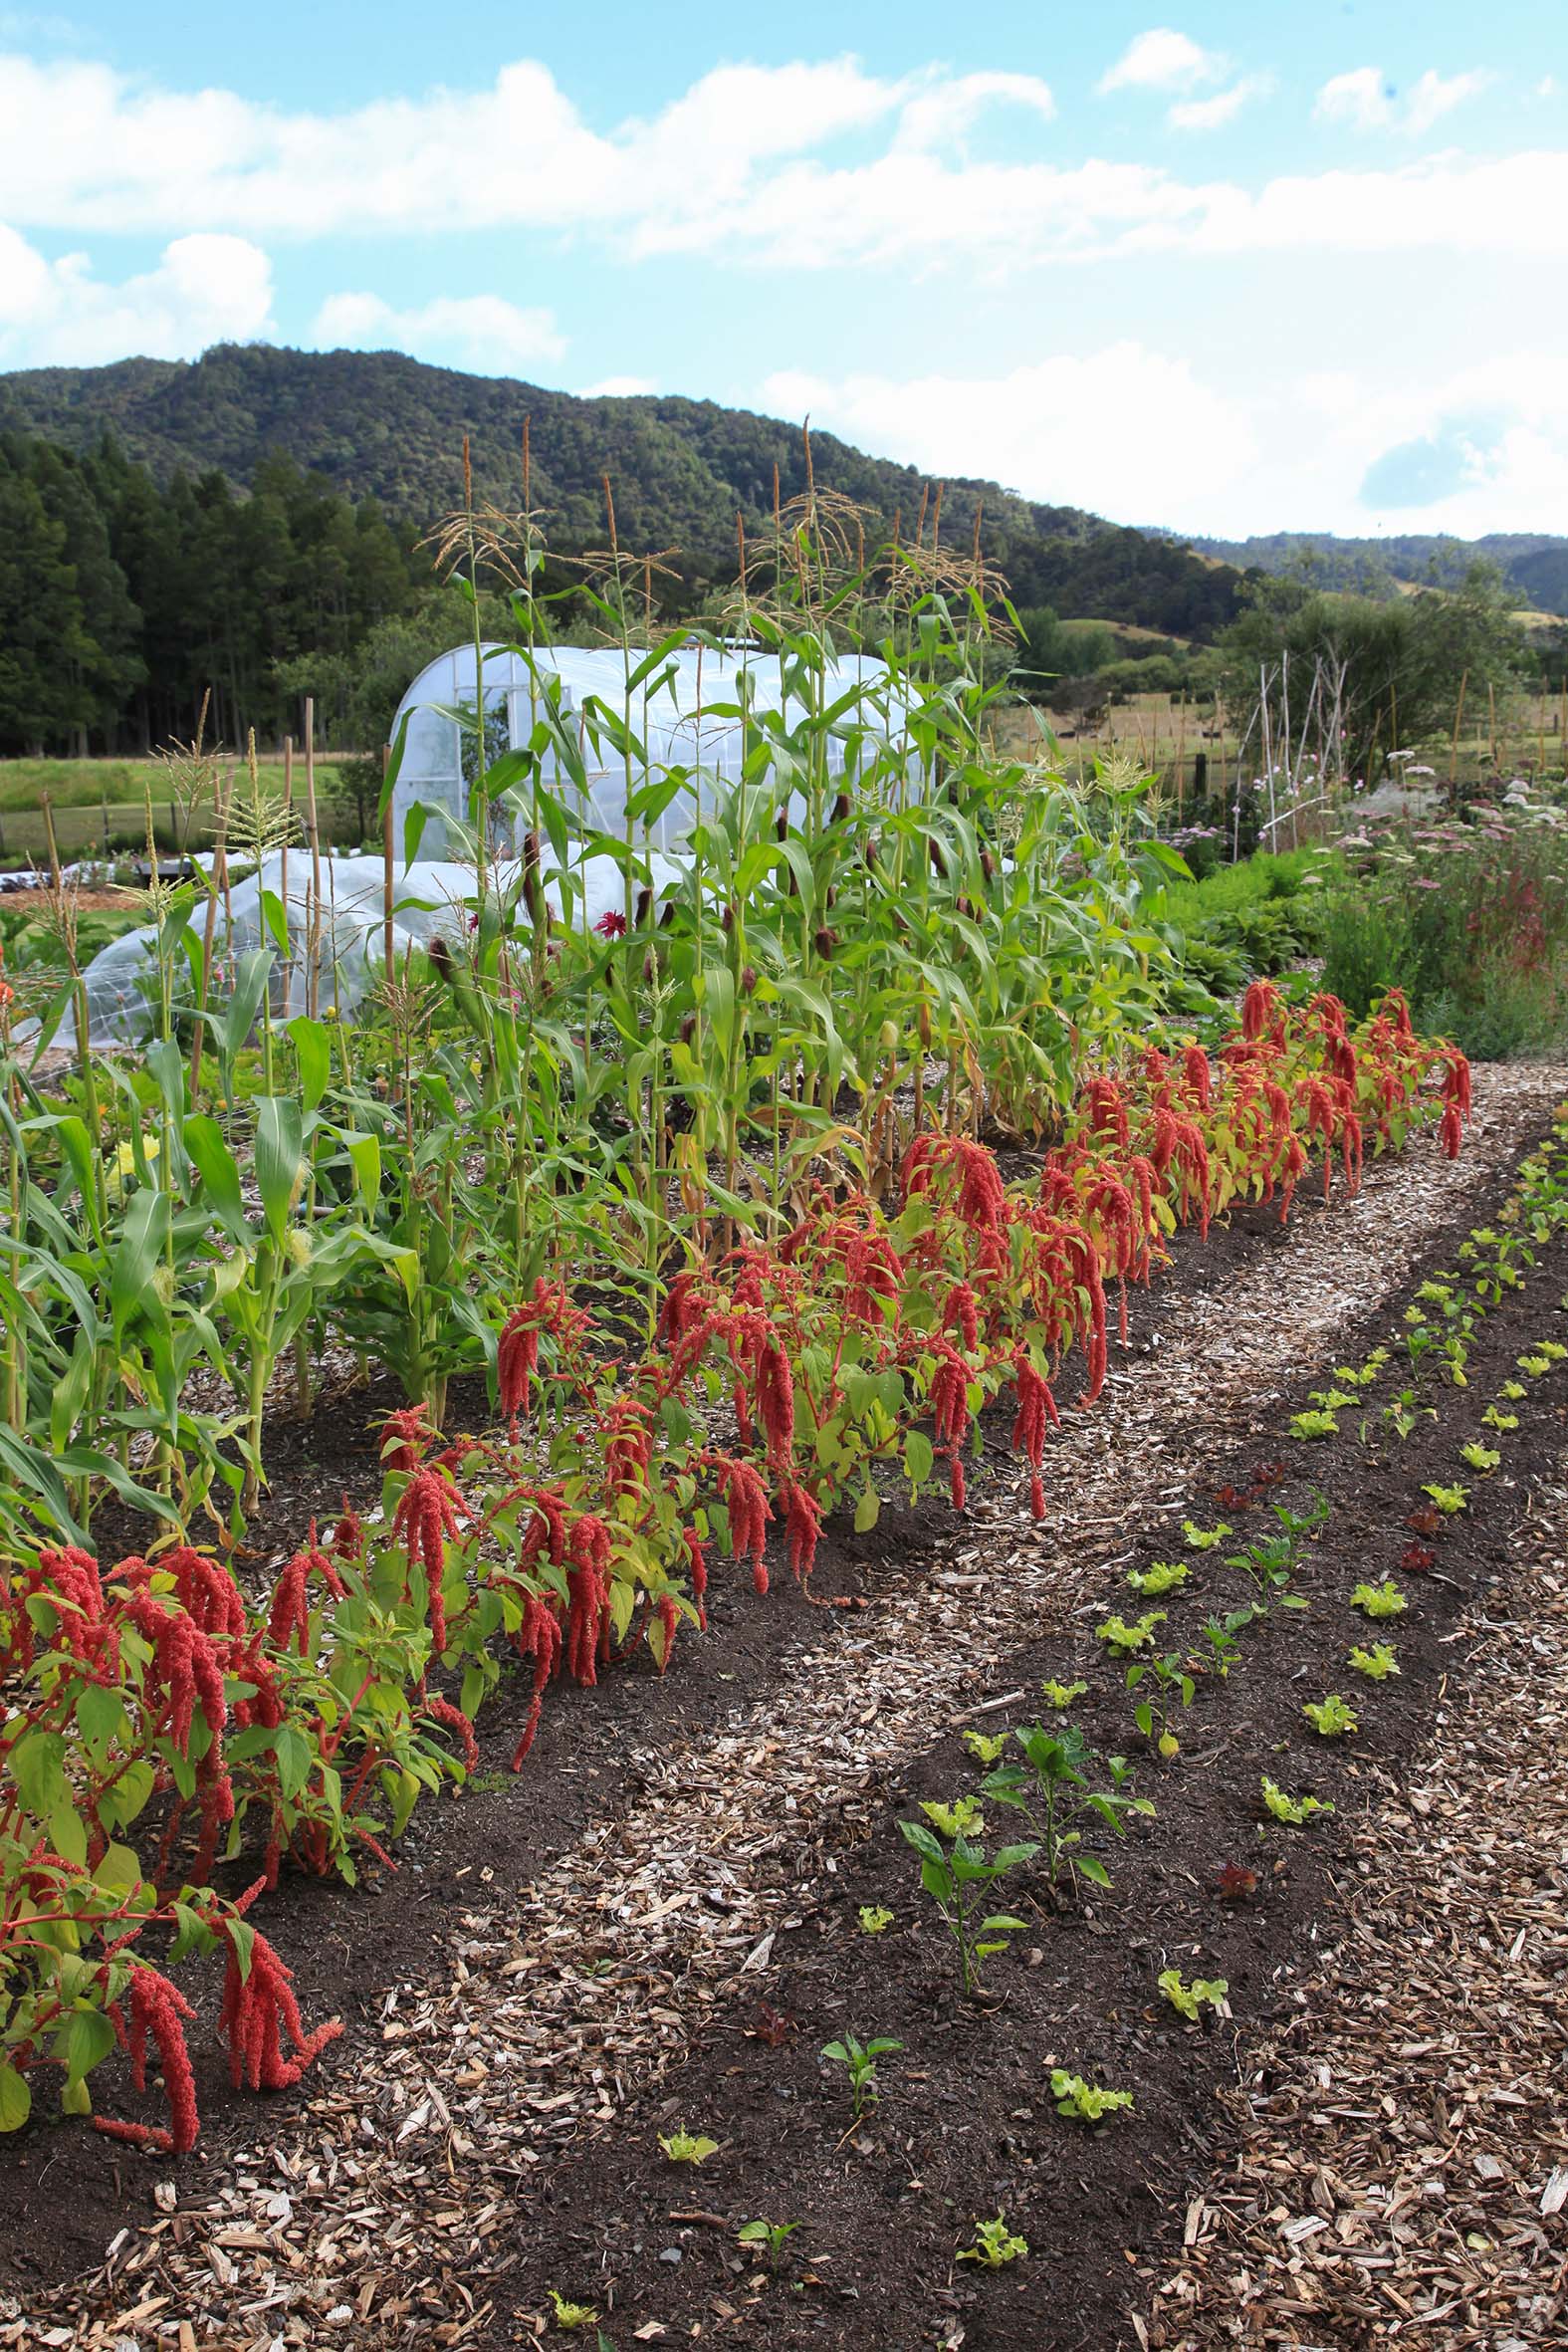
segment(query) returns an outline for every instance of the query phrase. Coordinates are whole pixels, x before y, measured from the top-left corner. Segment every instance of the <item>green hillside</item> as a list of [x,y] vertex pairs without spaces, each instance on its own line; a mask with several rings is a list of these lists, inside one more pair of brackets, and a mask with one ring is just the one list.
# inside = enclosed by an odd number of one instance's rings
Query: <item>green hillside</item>
[[[258,345],[217,347],[192,363],[132,358],[102,367],[58,367],[0,374],[0,427],[88,453],[108,434],[161,484],[214,471],[247,490],[268,455],[286,455],[325,486],[423,528],[460,498],[462,438],[469,434],[479,495],[517,502],[523,420],[530,419],[536,504],[544,509],[553,544],[567,551],[603,543],[602,476],[611,475],[619,533],[628,548],[679,550],[688,581],[727,576],[734,562],[736,512],[760,531],[773,511],[775,467],[784,500],[804,489],[804,450],[798,424],[701,401],[663,396],[591,398],[428,365],[396,353],[306,353]],[[943,488],[943,539],[969,546],[980,510],[984,550],[1009,580],[1016,601],[1207,638],[1234,612],[1234,575],[1191,556],[1179,543],[1113,527],[1078,508],[1029,502],[988,482],[948,477]],[[916,470],[872,457],[825,433],[811,436],[816,480],[911,532],[932,483]]]
[[1387,597],[1413,586],[1459,587],[1469,567],[1478,560],[1495,565],[1523,606],[1568,615],[1568,537],[1545,534],[1491,534],[1470,542],[1447,535],[1395,535],[1379,538],[1340,538],[1329,534],[1279,533],[1234,541],[1197,537],[1189,544],[1231,566],[1286,577],[1299,577],[1324,589]]

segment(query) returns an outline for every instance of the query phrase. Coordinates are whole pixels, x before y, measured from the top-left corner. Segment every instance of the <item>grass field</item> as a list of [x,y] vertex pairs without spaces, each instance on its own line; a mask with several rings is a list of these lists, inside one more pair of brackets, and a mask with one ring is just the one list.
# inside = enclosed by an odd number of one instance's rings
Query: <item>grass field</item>
[[[211,812],[188,816],[170,797],[168,772],[160,761],[16,759],[0,762],[0,865],[44,858],[48,849],[43,808],[46,798],[52,810],[58,846],[63,857],[144,847],[149,800],[159,847],[203,846],[212,840]],[[317,811],[324,840],[350,845],[357,833],[351,815],[337,799],[336,764],[321,760],[316,767]],[[281,798],[285,786],[282,761],[262,761],[258,771],[268,796]],[[304,763],[295,762],[295,801],[303,803]]]

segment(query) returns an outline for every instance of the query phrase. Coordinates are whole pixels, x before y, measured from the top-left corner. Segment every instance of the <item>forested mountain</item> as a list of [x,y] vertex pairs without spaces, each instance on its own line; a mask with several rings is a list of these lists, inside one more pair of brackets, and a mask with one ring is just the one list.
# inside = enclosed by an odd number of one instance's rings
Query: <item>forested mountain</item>
[[[799,426],[704,402],[650,397],[583,397],[427,366],[397,353],[312,353],[230,345],[189,363],[132,359],[100,368],[55,368],[0,375],[0,749],[115,749],[189,733],[203,691],[224,739],[297,727],[300,695],[311,691],[336,729],[364,730],[377,722],[354,684],[358,668],[374,670],[378,712],[389,680],[464,632],[462,617],[436,592],[422,536],[460,498],[462,439],[471,436],[477,498],[519,504],[523,421],[529,420],[533,494],[554,550],[565,558],[605,543],[604,476],[611,478],[620,545],[633,553],[673,550],[659,598],[670,613],[691,613],[736,574],[736,513],[754,536],[768,532],[777,482],[785,501],[805,487],[805,450]],[[942,542],[967,550],[976,534],[1019,606],[1148,627],[1208,642],[1235,616],[1240,575],[1169,538],[1109,525],[1079,509],[1027,502],[992,484],[953,479],[942,484]],[[869,511],[872,528],[931,529],[935,486],[921,475],[814,433],[814,480]]]
[[1494,534],[1470,541],[1443,535],[1401,535],[1372,539],[1338,538],[1328,534],[1280,533],[1237,541],[1196,538],[1190,546],[1232,567],[1299,579],[1312,588],[1378,596],[1396,595],[1412,586],[1460,587],[1470,566],[1479,561],[1494,565],[1523,606],[1568,615],[1568,537],[1545,534]]

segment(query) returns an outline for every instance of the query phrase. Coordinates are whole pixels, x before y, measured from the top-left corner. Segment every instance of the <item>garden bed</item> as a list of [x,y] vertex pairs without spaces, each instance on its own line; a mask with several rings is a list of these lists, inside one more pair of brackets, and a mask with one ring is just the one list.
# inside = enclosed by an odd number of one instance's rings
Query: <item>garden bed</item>
[[[1221,1909],[1202,1882],[1256,1819],[1253,1716],[1289,1717],[1295,1668],[1311,1662],[1323,1612],[1270,1628],[1232,1692],[1243,1711],[1157,1779],[1159,1839],[1130,1838],[1101,1915],[1040,1924],[1040,1964],[999,1963],[1000,2011],[962,2011],[935,1976],[930,1931],[907,1943],[916,1897],[887,1798],[954,1793],[958,1751],[931,1738],[986,1695],[1057,1672],[1070,1606],[1113,1579],[1105,1556],[1178,1525],[1232,1457],[1215,1432],[1279,1421],[1262,1390],[1341,1357],[1348,1319],[1381,1298],[1423,1245],[1443,1264],[1550,1099],[1544,1081],[1521,1074],[1487,1091],[1474,1166],[1378,1173],[1350,1215],[1302,1208],[1288,1235],[1248,1227],[1178,1245],[1178,1272],[1135,1305],[1116,1409],[1072,1427],[1052,1460],[1054,1511],[1037,1531],[994,1489],[960,1523],[931,1512],[821,1551],[816,1585],[873,1599],[870,1614],[826,1621],[785,1590],[764,1605],[716,1588],[713,1631],[663,1684],[635,1673],[556,1703],[529,1772],[415,1827],[398,1878],[348,1898],[292,1886],[279,1901],[308,2008],[344,2007],[352,2025],[343,2064],[323,2067],[273,2155],[258,2154],[258,2112],[202,2082],[211,2165],[182,2167],[173,2208],[119,2243],[111,2275],[21,2311],[157,2333],[212,2305],[240,2343],[351,2320],[357,2341],[509,2339],[510,2312],[549,2311],[548,2287],[601,2300],[612,2342],[637,2325],[766,2327],[782,2341],[905,2344],[963,2324],[971,2342],[1099,2342],[1127,2299],[1128,2251],[1154,2244],[1211,2144],[1209,2092],[1227,2036],[1146,2018],[1154,1970],[1118,1924],[1138,1915],[1194,1976],[1220,1951],[1238,2011],[1305,1931],[1333,1842],[1315,1829],[1251,1901]],[[55,2276],[83,2266],[176,2170],[69,2134],[31,2135],[11,2217],[13,2260]],[[900,2037],[867,2151],[849,2141],[815,2051],[841,2029]],[[1091,2138],[1057,2123],[1038,2087],[1046,2049],[1073,2065],[1137,2068],[1138,2116]],[[1414,1737],[1454,1590],[1425,1585],[1401,1684],[1379,1689],[1363,1761]],[[1349,1589],[1340,1544],[1389,1533],[1390,1494],[1362,1499],[1357,1448],[1305,1452],[1339,1506],[1312,1570]],[[737,2285],[733,2230],[668,2217],[697,2208],[735,2219],[807,2219],[781,2267],[806,2289]],[[1002,2203],[1034,2249],[979,2302],[951,2258],[971,2223]],[[674,2175],[656,2149],[674,2119],[723,2143],[703,2174]],[[1084,2245],[1080,2182],[1110,2202],[1116,2242]],[[761,1998],[799,2022],[779,2049],[746,2037]],[[1028,2314],[1044,2280],[1050,2314],[1081,2308],[1086,2334],[1043,2337]],[[883,1938],[858,1937],[858,1904],[885,1900],[901,1923]],[[497,1704],[491,1763],[516,1727],[511,1700]],[[595,2120],[610,2136],[561,2154]]]

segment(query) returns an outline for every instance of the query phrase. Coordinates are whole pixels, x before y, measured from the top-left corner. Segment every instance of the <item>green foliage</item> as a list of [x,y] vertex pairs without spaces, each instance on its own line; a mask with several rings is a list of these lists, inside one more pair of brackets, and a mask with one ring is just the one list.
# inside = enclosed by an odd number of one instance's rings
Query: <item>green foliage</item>
[[1377,1585],[1365,1581],[1358,1583],[1351,1594],[1351,1606],[1359,1609],[1370,1618],[1383,1619],[1402,1613],[1409,1605],[1407,1597],[1391,1578],[1385,1578]]
[[703,2135],[691,2135],[684,2131],[677,2131],[669,2135],[659,2135],[659,2145],[666,2158],[673,2164],[699,2167],[718,2151],[719,2142]]
[[1080,2075],[1059,2067],[1050,2069],[1050,2092],[1056,2102],[1058,2114],[1067,2119],[1095,2123],[1116,2112],[1134,2108],[1134,2096],[1129,2092],[1107,2089],[1090,2084]]
[[847,2033],[823,2046],[821,2054],[824,2060],[843,2067],[848,2079],[853,2121],[859,2121],[868,2107],[877,2103],[879,2096],[878,2059],[903,2049],[903,2041],[880,2036],[864,2043]]
[[1166,1621],[1167,1612],[1150,1610],[1129,1624],[1119,1613],[1113,1613],[1096,1628],[1096,1637],[1110,1647],[1123,1652],[1131,1652],[1152,1645],[1156,1628]]
[[860,1906],[857,1914],[859,1927],[864,1935],[875,1936],[883,1933],[894,1923],[895,1915],[890,1909],[879,1906]]
[[1322,1702],[1304,1702],[1302,1711],[1314,1731],[1322,1738],[1336,1738],[1350,1734],[1358,1728],[1358,1719],[1353,1709],[1337,1694],[1329,1694]]
[[1126,1580],[1141,1596],[1155,1598],[1180,1587],[1188,1581],[1192,1570],[1185,1564],[1168,1562],[1153,1562],[1147,1570],[1129,1569]]
[[1162,1971],[1157,1979],[1157,1987],[1177,2012],[1192,2022],[1198,2022],[1202,2008],[1206,2005],[1218,2012],[1223,2008],[1229,1989],[1228,1981],[1222,1978],[1214,1980],[1195,1979],[1191,1984],[1185,1982],[1179,1970],[1173,1967]]
[[977,2223],[974,2245],[959,2250],[957,2259],[973,2261],[984,2268],[999,2269],[1029,2252],[1027,2239],[1008,2231],[1005,2216],[1000,2213],[993,2220]]
[[1348,1663],[1358,1672],[1370,1680],[1380,1682],[1400,1674],[1395,1646],[1389,1643],[1380,1641],[1369,1648],[1358,1645],[1350,1650]]
[[1274,1819],[1292,1826],[1302,1826],[1319,1814],[1327,1815],[1335,1809],[1332,1804],[1310,1796],[1292,1797],[1264,1773],[1261,1782],[1261,1791],[1265,1808]]
[[1024,1922],[1005,1913],[981,1915],[984,1890],[1037,1853],[1037,1844],[1026,1842],[1001,1846],[989,1861],[977,1839],[986,1824],[978,1803],[964,1798],[952,1805],[927,1801],[922,1807],[930,1824],[903,1820],[899,1830],[920,1859],[922,1887],[931,1897],[956,1946],[962,1990],[967,1997],[977,1989],[979,1963],[1006,1949],[1011,1934],[1023,1930]]

